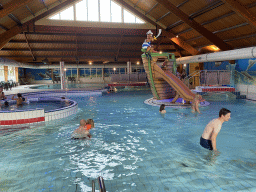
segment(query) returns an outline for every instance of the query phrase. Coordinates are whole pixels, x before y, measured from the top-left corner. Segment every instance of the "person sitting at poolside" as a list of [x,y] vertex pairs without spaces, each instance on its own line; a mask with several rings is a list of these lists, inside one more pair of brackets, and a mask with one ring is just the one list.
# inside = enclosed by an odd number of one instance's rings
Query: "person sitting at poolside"
[[165,108],[165,104],[161,104],[159,111],[160,113],[165,114],[166,112]]
[[192,109],[192,113],[197,112],[201,114],[200,109],[199,111],[199,106],[200,102],[205,101],[202,97],[201,95],[197,94],[193,100],[192,103],[191,107]]
[[61,97],[61,101],[64,101],[67,106],[70,104],[69,100],[64,97]]
[[94,127],[94,121],[92,119],[88,119],[87,122],[85,119],[81,119],[83,120],[80,120],[80,124],[79,128],[76,129],[72,134],[72,138],[77,139],[89,137],[90,139],[90,134],[89,130]]
[[26,99],[22,97],[22,94],[18,93],[17,96],[17,98],[13,98],[16,96],[14,95],[13,94],[12,100],[16,100],[17,102],[17,106],[22,106],[23,105],[23,101],[26,101]]
[[215,150],[213,151],[217,152],[216,144],[216,140],[217,136],[221,129],[223,122],[228,121],[231,117],[231,111],[227,109],[223,108],[219,111],[219,118],[215,119],[214,119],[208,123],[204,130],[204,131],[200,139],[200,145],[205,148],[211,150]]
[[0,100],[3,100],[7,99],[7,98],[4,93],[3,91],[3,87],[0,87]]

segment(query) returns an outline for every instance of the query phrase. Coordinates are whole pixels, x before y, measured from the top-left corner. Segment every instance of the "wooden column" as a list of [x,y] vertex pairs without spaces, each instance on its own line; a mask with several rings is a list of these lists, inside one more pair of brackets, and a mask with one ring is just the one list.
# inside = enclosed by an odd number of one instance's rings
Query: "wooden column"
[[19,76],[18,71],[18,67],[15,67],[15,70],[16,82],[19,82]]
[[8,80],[8,66],[4,66],[4,72],[5,82],[9,81]]

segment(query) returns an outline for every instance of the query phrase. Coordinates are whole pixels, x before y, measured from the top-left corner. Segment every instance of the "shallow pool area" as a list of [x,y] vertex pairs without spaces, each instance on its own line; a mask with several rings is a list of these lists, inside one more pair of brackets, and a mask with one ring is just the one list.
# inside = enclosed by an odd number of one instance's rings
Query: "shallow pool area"
[[[92,180],[96,180],[99,175],[104,178],[107,191],[111,192],[134,191],[146,192],[165,191],[187,191],[191,192],[206,191],[256,191],[256,153],[255,146],[256,124],[255,117],[256,102],[236,99],[227,99],[221,96],[221,101],[214,97],[207,97],[212,101],[210,105],[200,108],[202,114],[192,114],[190,108],[176,108],[166,107],[167,114],[163,115],[159,114],[159,107],[144,104],[145,100],[151,98],[153,94],[148,90],[121,90],[115,93],[87,97],[71,95],[68,98],[77,102],[78,106],[78,111],[76,115],[72,115],[64,119],[51,121],[41,126],[31,126],[16,132],[2,132],[0,139],[0,170],[1,174],[0,181],[0,191],[61,191],[65,192],[76,191],[88,192],[92,190]],[[218,112],[223,106],[231,111],[231,120],[224,123],[217,139],[217,147],[220,152],[218,156],[199,146],[199,139],[207,123],[212,119],[218,117]],[[79,126],[79,122],[82,118],[86,119],[91,118],[95,120],[95,128],[91,130],[92,138],[85,140],[71,140],[71,134]]]

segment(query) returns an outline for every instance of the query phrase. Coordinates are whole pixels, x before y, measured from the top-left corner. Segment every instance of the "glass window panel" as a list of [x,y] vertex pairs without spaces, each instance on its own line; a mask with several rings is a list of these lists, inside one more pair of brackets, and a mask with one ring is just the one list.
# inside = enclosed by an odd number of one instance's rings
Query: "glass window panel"
[[91,69],[87,68],[85,70],[85,77],[90,77],[90,70]]
[[91,68],[91,78],[94,77],[96,77],[96,68]]
[[112,22],[122,22],[121,11],[121,6],[120,6],[112,1],[111,2],[111,16]]
[[100,0],[100,21],[105,22],[110,22],[110,0]]
[[106,22],[110,22],[110,0],[100,0],[100,21]]
[[120,68],[120,73],[125,74],[125,68]]
[[99,21],[99,16],[98,12],[99,14],[98,5],[98,0],[88,0],[88,21]]
[[60,19],[60,14],[59,13],[55,15],[49,18],[49,19],[58,20]]
[[109,77],[110,71],[109,73],[109,68],[104,68],[104,77]]
[[72,69],[72,77],[77,77],[77,69]]
[[60,19],[63,20],[74,20],[74,10],[73,6],[70,7],[60,13]]
[[102,69],[101,68],[97,68],[97,77],[102,77]]
[[71,69],[67,69],[66,72],[66,77],[70,77],[71,75]]
[[85,0],[78,2],[76,5],[76,20],[83,21],[87,21],[87,9],[86,0]]
[[80,69],[79,68],[79,73],[80,77],[85,77],[85,73],[84,68]]
[[0,81],[4,81],[5,80],[4,75],[4,66],[0,66]]
[[135,17],[136,23],[146,23],[140,19],[136,17],[136,19]]
[[135,23],[135,16],[131,13],[125,10],[124,11],[124,23]]

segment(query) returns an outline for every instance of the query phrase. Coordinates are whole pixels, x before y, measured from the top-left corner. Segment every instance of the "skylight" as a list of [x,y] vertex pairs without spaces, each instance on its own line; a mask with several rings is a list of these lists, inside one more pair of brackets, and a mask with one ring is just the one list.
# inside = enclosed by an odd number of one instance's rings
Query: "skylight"
[[111,0],[82,0],[68,8],[50,17],[49,19],[56,20],[66,20],[87,21],[107,22],[128,23],[146,23],[137,17],[132,13],[113,1]]

